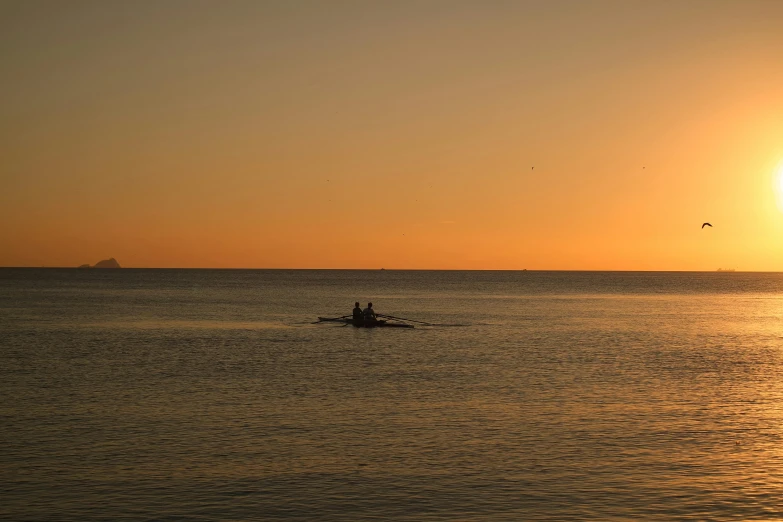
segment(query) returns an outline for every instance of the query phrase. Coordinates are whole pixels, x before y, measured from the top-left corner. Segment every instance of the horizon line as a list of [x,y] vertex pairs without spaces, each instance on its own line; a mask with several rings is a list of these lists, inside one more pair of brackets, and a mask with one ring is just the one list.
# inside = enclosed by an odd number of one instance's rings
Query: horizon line
[[644,272],[701,273],[727,272],[732,273],[779,273],[783,270],[747,270],[725,269],[697,270],[668,270],[620,269],[529,269],[525,268],[511,269],[506,268],[502,269],[416,268],[304,268],[264,267],[132,267],[108,268],[86,269],[70,266],[0,266],[0,269],[61,269],[110,271],[117,270],[241,270],[290,270],[313,271],[437,271],[486,272],[520,272],[524,271],[535,272]]

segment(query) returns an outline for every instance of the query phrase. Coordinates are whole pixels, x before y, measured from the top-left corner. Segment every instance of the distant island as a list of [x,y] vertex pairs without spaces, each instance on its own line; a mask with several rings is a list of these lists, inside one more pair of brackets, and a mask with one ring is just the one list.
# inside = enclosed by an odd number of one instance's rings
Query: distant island
[[727,269],[719,268],[716,270],[719,272],[733,272],[736,270],[732,268]]
[[88,264],[79,265],[78,269],[102,268],[121,268],[121,267],[114,257],[106,260],[102,260],[92,266]]

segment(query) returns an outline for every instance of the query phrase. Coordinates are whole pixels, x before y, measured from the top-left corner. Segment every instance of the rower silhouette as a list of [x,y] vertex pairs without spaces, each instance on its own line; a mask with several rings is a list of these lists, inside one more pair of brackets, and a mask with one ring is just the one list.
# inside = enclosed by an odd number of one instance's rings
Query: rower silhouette
[[360,306],[359,302],[355,302],[355,307],[353,310],[352,321],[355,326],[361,326],[363,323],[363,312]]
[[371,302],[369,302],[367,307],[363,312],[363,318],[365,323],[371,323],[376,321],[376,314],[372,307],[373,306]]

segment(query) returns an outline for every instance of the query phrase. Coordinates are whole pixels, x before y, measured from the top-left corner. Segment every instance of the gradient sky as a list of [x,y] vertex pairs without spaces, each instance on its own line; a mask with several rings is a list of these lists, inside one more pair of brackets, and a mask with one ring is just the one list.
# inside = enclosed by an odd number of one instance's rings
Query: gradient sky
[[113,256],[126,267],[371,268],[702,270],[783,270],[783,187],[777,173],[783,166],[783,2],[775,0],[635,1],[197,1],[74,1],[0,0],[0,266],[75,266]]

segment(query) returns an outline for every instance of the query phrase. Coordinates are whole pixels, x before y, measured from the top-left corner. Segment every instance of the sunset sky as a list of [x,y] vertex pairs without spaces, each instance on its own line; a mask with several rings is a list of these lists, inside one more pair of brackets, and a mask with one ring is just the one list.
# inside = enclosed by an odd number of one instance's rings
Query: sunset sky
[[0,266],[75,266],[114,256],[125,267],[347,268],[663,270],[783,270],[783,152],[783,0],[640,1],[197,1],[0,1]]

